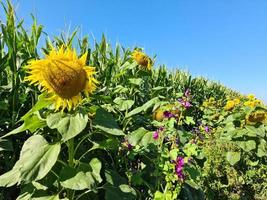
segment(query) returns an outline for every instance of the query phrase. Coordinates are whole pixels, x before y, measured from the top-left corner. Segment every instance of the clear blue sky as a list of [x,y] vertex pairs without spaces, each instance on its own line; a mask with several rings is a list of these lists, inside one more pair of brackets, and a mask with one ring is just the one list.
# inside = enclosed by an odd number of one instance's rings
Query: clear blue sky
[[19,0],[14,0],[19,16],[26,18],[26,23],[30,23],[29,13],[36,15],[39,22],[44,25],[44,30],[51,35],[57,35],[60,31],[68,29],[69,25],[73,28],[80,25],[83,35],[92,34],[99,40],[103,31],[112,43],[119,42],[123,45],[129,47],[139,46],[144,47],[146,52],[151,55],[157,54],[158,63],[167,65],[169,69],[178,68],[186,69],[194,75],[202,75],[213,80],[217,80],[226,85],[243,93],[253,93],[267,102],[267,0],[224,0],[220,1],[211,0],[119,0]]

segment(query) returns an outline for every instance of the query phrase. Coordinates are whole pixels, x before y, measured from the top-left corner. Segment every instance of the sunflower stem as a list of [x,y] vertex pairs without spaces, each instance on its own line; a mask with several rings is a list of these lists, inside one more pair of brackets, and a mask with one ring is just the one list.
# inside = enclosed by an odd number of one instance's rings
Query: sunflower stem
[[[68,152],[68,165],[71,167],[75,166],[74,165],[74,140],[73,138],[71,139],[67,142]],[[73,198],[73,194],[74,195],[72,190],[71,189],[67,189],[67,195],[70,200],[74,199]]]
[[73,138],[69,140],[68,143],[68,163],[71,168],[74,164],[74,140]]

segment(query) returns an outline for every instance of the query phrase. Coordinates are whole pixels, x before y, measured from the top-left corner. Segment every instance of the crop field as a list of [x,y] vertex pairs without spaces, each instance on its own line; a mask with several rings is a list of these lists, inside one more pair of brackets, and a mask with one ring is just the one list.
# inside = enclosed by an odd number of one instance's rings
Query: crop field
[[[42,27],[33,16],[32,25],[26,29],[22,19],[18,19],[10,2],[1,3],[0,12],[4,14],[0,22],[0,200],[86,200],[90,199],[123,200],[139,199],[172,200],[201,200],[226,199],[267,200],[267,106],[253,94],[245,95],[202,77],[194,77],[182,70],[170,71],[165,65],[156,66],[154,55],[149,55],[140,47],[130,49],[120,45],[112,46],[103,34],[101,41],[90,42],[91,38],[87,37],[79,38],[76,30],[67,36],[63,33],[58,36],[45,35]],[[41,45],[40,38],[45,41]]]

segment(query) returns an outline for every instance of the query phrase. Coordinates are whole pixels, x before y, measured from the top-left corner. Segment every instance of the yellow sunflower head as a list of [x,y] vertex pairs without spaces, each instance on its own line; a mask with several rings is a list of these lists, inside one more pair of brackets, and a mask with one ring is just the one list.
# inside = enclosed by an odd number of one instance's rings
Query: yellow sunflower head
[[149,70],[151,70],[152,65],[152,61],[145,53],[138,51],[135,50],[132,54],[132,58],[140,65],[144,67]]
[[253,94],[248,94],[247,97],[249,100],[254,100],[255,99],[255,95]]
[[232,101],[234,101],[235,105],[239,105],[240,103],[240,99],[238,98],[236,98]]
[[45,55],[44,59],[30,61],[29,65],[25,67],[29,75],[25,79],[26,81],[30,81],[30,84],[39,85],[42,87],[42,91],[45,91],[49,93],[55,104],[55,109],[59,110],[60,107],[62,110],[66,108],[70,110],[78,105],[82,99],[82,92],[87,96],[93,92],[96,88],[97,80],[92,76],[96,73],[94,67],[86,66],[86,62],[87,52],[79,58],[74,50],[67,48],[62,47],[58,50],[52,49],[49,54]]
[[232,100],[228,100],[225,106],[225,110],[229,111],[233,109],[235,105],[235,102]]
[[249,114],[246,118],[246,120],[247,124],[251,124],[252,125],[259,122],[264,123],[266,123],[267,119],[267,115],[266,111],[259,110],[261,111],[256,111]]

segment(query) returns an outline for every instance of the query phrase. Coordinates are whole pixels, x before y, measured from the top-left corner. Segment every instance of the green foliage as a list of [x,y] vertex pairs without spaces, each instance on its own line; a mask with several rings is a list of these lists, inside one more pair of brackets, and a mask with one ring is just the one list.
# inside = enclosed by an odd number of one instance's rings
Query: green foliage
[[[37,200],[46,199],[70,199],[155,199],[162,200],[189,199],[266,199],[267,175],[267,130],[266,121],[256,117],[258,112],[267,112],[266,107],[251,97],[247,98],[232,90],[202,77],[192,77],[189,73],[178,70],[169,73],[165,65],[155,66],[149,71],[140,66],[131,56],[134,49],[126,49],[117,44],[114,49],[103,35],[99,43],[94,40],[94,46],[90,45],[90,37],[77,38],[77,29],[69,35],[63,33],[50,39],[46,38],[46,44],[40,48],[47,55],[53,46],[57,48],[63,46],[76,49],[79,55],[88,52],[86,63],[96,68],[95,78],[99,81],[96,92],[88,98],[84,97],[78,107],[70,111],[64,110],[55,113],[52,99],[44,92],[40,93],[38,87],[31,87],[24,81],[26,65],[33,59],[42,59],[43,55],[39,55],[39,39],[45,36],[42,31],[42,26],[38,25],[34,17],[30,30],[24,29],[23,21],[17,21],[11,2],[7,1],[1,4],[5,19],[0,19],[0,132],[0,199],[33,199]],[[226,100],[235,100],[234,107],[228,108]]]

